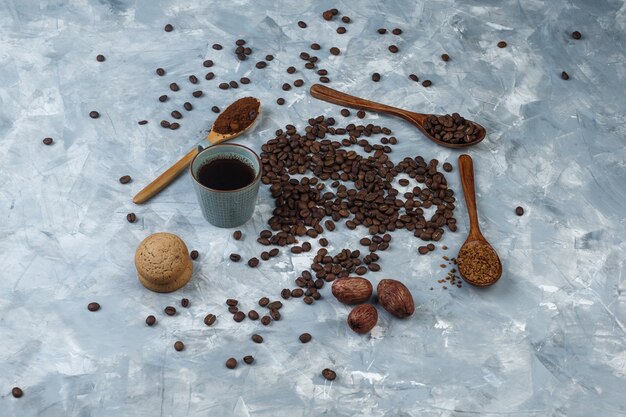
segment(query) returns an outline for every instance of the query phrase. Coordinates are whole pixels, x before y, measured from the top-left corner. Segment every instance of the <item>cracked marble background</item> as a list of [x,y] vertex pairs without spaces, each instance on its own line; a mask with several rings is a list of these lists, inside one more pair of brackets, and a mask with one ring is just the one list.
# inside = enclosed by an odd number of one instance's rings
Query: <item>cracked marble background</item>
[[[478,416],[626,416],[625,269],[626,5],[620,0],[522,1],[462,0],[325,1],[3,0],[0,9],[0,417],[46,416]],[[458,112],[486,126],[487,140],[468,151],[474,157],[481,228],[503,259],[504,276],[493,288],[442,288],[441,254],[454,255],[465,238],[468,223],[456,167],[459,152],[436,146],[402,120],[370,114],[365,121],[389,127],[400,140],[390,156],[395,161],[417,155],[452,162],[456,170],[446,176],[458,199],[458,232],[446,233],[441,243],[451,250],[416,255],[421,242],[405,231],[395,231],[391,248],[381,256],[382,271],[366,275],[375,283],[386,276],[403,280],[413,293],[417,306],[415,316],[401,322],[384,313],[370,336],[356,336],[344,323],[349,309],[332,299],[328,285],[321,291],[325,299],[309,307],[297,300],[284,302],[283,320],[265,328],[254,322],[233,323],[223,302],[237,297],[245,311],[262,296],[277,297],[310,262],[313,253],[292,255],[287,251],[256,269],[228,261],[230,252],[256,257],[263,249],[254,240],[270,216],[272,200],[263,186],[254,218],[243,227],[244,241],[234,242],[231,231],[214,228],[203,220],[187,174],[146,205],[134,206],[131,196],[201,140],[216,115],[209,110],[249,94],[262,99],[262,119],[250,133],[236,141],[256,149],[288,122],[303,129],[307,119],[325,113],[343,124],[359,120],[339,116],[340,108],[312,99],[306,91],[317,80],[297,56],[313,42],[322,44],[319,67],[328,69],[332,87],[420,112]],[[132,254],[143,237],[158,231],[174,232],[200,253],[190,285],[171,295],[145,291],[136,279]],[[329,238],[331,252],[357,245],[365,231],[350,232],[342,224]],[[158,122],[188,99],[194,106],[177,131],[163,130]],[[334,32],[339,23],[321,20],[321,12],[334,6],[353,20],[344,36]],[[252,58],[240,64],[231,53],[237,38],[245,38],[254,51]],[[226,370],[226,358],[254,354],[256,364]],[[182,296],[191,299],[191,307],[170,318],[161,313],[165,305],[178,305]],[[250,76],[252,84],[222,92],[216,84]],[[197,74],[204,97],[193,100],[187,75]],[[216,80],[204,81],[203,59],[214,59]],[[283,92],[280,85],[303,77],[306,87]],[[262,71],[252,65],[270,52],[276,58]],[[328,366],[339,374],[333,383],[323,380],[319,372]],[[407,79],[411,72],[434,83],[427,89]],[[402,36],[376,34],[378,27],[403,28]],[[201,321],[209,311],[219,316],[212,329]],[[305,331],[313,334],[313,342],[302,346],[296,336]],[[248,337],[256,331],[266,338],[262,345],[253,344]],[[143,323],[148,313],[158,316],[153,329]],[[103,307],[94,314],[85,308],[91,300]],[[187,344],[183,353],[172,349],[175,339]],[[14,385],[25,391],[21,399],[10,396]],[[168,92],[170,81],[182,85],[179,93]],[[332,45],[343,50],[336,58],[327,53]],[[128,186],[117,182],[121,175],[133,176]],[[125,220],[131,210],[139,217],[133,225]],[[168,71],[162,79],[153,72],[159,65]],[[373,71],[383,74],[379,84],[370,80]],[[513,212],[518,204],[527,210],[521,218]],[[583,32],[581,41],[571,39],[573,29]],[[156,100],[163,93],[173,97],[167,104]],[[401,48],[397,55],[387,52],[393,42]],[[96,121],[87,116],[92,109],[102,113]],[[299,68],[293,76],[284,71],[290,64]],[[55,138],[52,147],[41,144],[47,136]],[[162,31],[166,22],[175,25],[172,33]],[[285,107],[274,104],[278,96],[287,99]],[[452,57],[446,64],[438,57],[445,52]],[[503,50],[495,46],[501,39],[510,45]],[[211,49],[213,42],[224,45],[222,52]],[[308,29],[299,29],[297,20],[307,21]],[[570,81],[559,78],[567,70]]]

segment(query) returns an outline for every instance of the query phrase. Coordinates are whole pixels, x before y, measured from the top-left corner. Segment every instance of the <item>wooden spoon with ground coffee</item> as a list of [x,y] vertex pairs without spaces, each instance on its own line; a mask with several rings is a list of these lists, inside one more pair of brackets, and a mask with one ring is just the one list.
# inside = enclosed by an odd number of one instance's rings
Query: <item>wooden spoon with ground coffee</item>
[[465,148],[476,144],[482,141],[486,134],[485,128],[479,124],[465,119],[456,113],[452,115],[438,115],[417,113],[352,96],[319,84],[315,84],[310,89],[310,93],[315,98],[335,104],[353,108],[385,113],[401,117],[418,128],[428,139],[442,146],[452,148]]
[[[245,97],[236,101],[226,108],[218,117],[215,121],[206,139],[210,145],[218,144],[235,138],[241,135],[249,129],[258,118],[260,111],[260,101],[252,97]],[[133,198],[133,202],[137,204],[142,204],[157,194],[165,188],[179,176],[187,167],[198,152],[198,147],[196,147],[143,189]]]
[[473,163],[472,158],[465,154],[460,156],[458,160],[459,172],[466,202],[470,223],[470,228],[468,237],[462,246],[457,257],[457,261],[461,277],[470,284],[483,287],[494,284],[500,277],[502,273],[502,266],[499,258],[496,252],[493,248],[483,236],[479,227],[475,193]]

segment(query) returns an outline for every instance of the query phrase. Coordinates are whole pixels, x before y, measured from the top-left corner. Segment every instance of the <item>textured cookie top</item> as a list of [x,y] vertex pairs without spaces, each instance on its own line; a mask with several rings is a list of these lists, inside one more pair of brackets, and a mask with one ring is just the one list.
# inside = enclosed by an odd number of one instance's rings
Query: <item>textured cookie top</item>
[[140,244],[135,255],[135,263],[138,273],[147,280],[154,282],[156,284],[163,285],[173,281],[183,274],[188,265],[191,261],[189,257],[187,246],[178,236],[168,233],[155,233],[144,239]]

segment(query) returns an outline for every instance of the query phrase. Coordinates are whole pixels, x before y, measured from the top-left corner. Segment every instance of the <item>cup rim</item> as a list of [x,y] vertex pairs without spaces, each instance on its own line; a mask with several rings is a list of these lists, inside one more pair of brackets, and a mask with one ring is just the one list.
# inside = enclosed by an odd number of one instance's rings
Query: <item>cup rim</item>
[[[227,144],[218,144],[209,146],[205,148],[200,152],[196,154],[189,165],[189,170],[192,178],[196,184],[205,189],[212,192],[221,193],[230,193],[242,191],[254,186],[258,181],[261,175],[262,170],[262,166],[260,158],[256,152],[250,148],[243,145],[232,143]],[[231,190],[219,190],[208,187],[202,184],[199,180],[194,174],[193,169],[193,165],[196,159],[199,155],[208,150],[213,149],[217,147],[226,147],[228,146],[233,146],[242,148],[246,150],[252,154],[256,159],[258,163],[259,167],[258,171],[256,175],[251,183],[243,187]]]

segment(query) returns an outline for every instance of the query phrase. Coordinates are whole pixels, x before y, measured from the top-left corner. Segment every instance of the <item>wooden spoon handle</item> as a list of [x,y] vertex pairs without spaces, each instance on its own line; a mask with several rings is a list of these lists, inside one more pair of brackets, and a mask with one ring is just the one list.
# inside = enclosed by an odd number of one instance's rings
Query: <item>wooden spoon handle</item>
[[327,102],[352,108],[361,109],[378,112],[382,112],[391,114],[406,118],[412,113],[405,110],[364,99],[353,96],[330,88],[319,84],[314,84],[310,89],[311,95],[316,98]]
[[469,235],[473,240],[478,239],[483,239],[479,227],[476,202],[474,177],[473,160],[469,155],[465,154],[458,157],[459,172],[469,217],[470,223],[470,228]]

